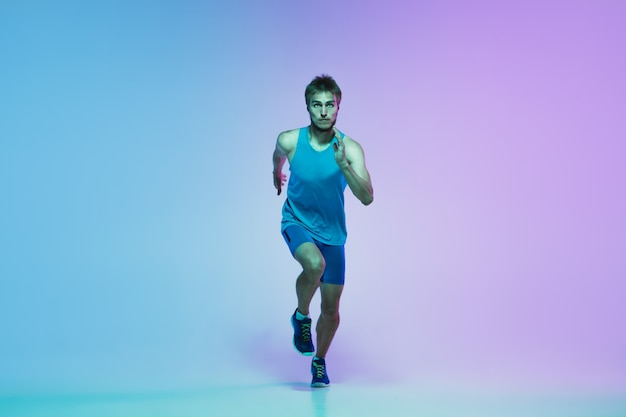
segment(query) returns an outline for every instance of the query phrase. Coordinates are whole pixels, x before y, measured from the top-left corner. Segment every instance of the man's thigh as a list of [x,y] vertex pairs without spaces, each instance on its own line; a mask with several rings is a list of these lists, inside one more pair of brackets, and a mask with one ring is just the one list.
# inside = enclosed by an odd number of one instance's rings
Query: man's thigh
[[315,246],[315,242],[311,235],[302,227],[294,225],[290,225],[282,231],[282,235],[285,241],[288,246],[292,256],[296,257],[296,253],[301,246],[306,243],[310,243]]
[[311,236],[307,230],[300,226],[292,225],[284,229],[282,234],[293,256],[305,269],[318,266],[323,262],[325,266],[321,280],[321,282],[330,284],[343,285],[345,280],[345,251],[343,245],[327,245],[317,241]]
[[326,245],[322,244],[320,248],[321,253],[325,260],[326,266],[324,273],[320,281],[327,284],[333,284],[343,286],[345,282],[345,255],[344,246]]

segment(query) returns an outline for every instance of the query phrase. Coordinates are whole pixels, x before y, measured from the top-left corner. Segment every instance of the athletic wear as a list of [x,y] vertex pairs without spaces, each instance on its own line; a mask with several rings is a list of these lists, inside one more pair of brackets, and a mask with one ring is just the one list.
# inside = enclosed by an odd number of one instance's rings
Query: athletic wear
[[309,141],[309,127],[300,128],[296,149],[290,164],[290,175],[286,200],[283,206],[281,232],[291,225],[299,225],[308,231],[315,240],[328,245],[344,245],[347,237],[344,204],[344,191],[347,185],[345,178],[334,158],[334,144],[338,140],[334,138],[330,145],[323,151],[315,151]]
[[317,246],[325,260],[326,266],[321,278],[321,282],[331,284],[344,285],[345,279],[345,251],[343,245],[327,245],[318,241],[312,237],[308,231],[301,226],[291,225],[281,232],[293,256],[295,252],[304,242],[309,242],[313,243]]
[[291,317],[291,322],[294,329],[293,345],[297,351],[306,356],[312,356],[315,350],[312,340],[311,333],[311,328],[312,322],[311,318],[306,318],[302,320],[297,320],[295,310],[294,313]]
[[312,360],[311,371],[313,378],[312,377],[311,387],[320,388],[329,386],[330,382],[327,374],[326,369],[325,359],[316,357]]

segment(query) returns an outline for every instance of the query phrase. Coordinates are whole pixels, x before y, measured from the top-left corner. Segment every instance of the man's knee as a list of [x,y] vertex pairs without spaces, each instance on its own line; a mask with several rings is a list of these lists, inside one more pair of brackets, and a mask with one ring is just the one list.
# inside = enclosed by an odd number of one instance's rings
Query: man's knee
[[296,251],[295,256],[302,267],[305,275],[310,279],[318,280],[323,275],[326,265],[325,259],[317,247],[312,243],[307,242],[299,247]]
[[322,300],[321,305],[321,314],[331,319],[339,319],[339,312],[340,300],[343,289],[343,285],[328,284],[324,284],[322,287],[321,296]]
[[321,314],[329,318],[338,318],[339,314],[339,299],[335,300],[322,300],[321,307]]
[[320,255],[316,254],[312,254],[304,259],[303,260],[302,264],[305,274],[311,277],[319,278],[323,275],[326,265],[324,258]]

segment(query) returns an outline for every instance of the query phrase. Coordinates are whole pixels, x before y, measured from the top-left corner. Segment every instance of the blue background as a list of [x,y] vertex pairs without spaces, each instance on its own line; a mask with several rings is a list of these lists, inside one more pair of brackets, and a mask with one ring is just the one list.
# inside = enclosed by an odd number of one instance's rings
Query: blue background
[[[271,155],[278,132],[308,124],[303,88],[315,75],[330,73],[344,91],[338,127],[362,143],[375,188],[376,201],[367,209],[348,196],[347,285],[342,304],[343,322],[331,352],[336,380],[440,380],[622,391],[626,385],[626,335],[622,329],[626,312],[625,130],[626,62],[623,54],[625,2],[572,2],[423,1],[407,2],[342,1],[324,4],[288,1],[235,1],[1,2],[0,7],[0,336],[0,390],[5,393],[87,388],[173,386],[230,381],[307,379],[307,369],[292,357],[288,319],[295,305],[294,281],[299,271],[279,233],[281,197],[276,197],[271,175]],[[373,356],[386,358],[366,370],[361,365]]]

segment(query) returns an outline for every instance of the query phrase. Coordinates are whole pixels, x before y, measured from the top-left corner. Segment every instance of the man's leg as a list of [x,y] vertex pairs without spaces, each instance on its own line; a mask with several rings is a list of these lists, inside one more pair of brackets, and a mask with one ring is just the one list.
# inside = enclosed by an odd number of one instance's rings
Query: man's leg
[[319,286],[320,280],[325,268],[325,260],[315,244],[311,242],[304,242],[298,246],[295,251],[294,256],[304,269],[296,281],[296,290],[298,302],[298,308],[293,314],[291,320],[294,332],[293,344],[297,351],[306,356],[310,356],[314,354],[315,348],[312,340],[311,329],[312,319],[308,317],[310,303],[315,292]]
[[310,303],[316,291],[320,284],[320,279],[324,272],[326,264],[323,256],[315,244],[310,242],[305,242],[297,248],[294,255],[295,259],[301,264],[303,270],[296,281],[296,291],[298,303],[298,311],[305,316],[309,316],[309,311]]
[[317,344],[318,348],[311,365],[311,372],[313,376],[311,387],[325,387],[329,386],[330,382],[326,369],[325,357],[327,353],[340,321],[339,314],[339,301],[343,289],[343,285],[337,284],[322,283],[320,289],[322,301],[321,309],[321,313],[317,323]]
[[316,326],[317,340],[317,346],[316,357],[321,358],[325,358],[332,341],[340,322],[339,307],[340,299],[343,289],[343,285],[322,283],[320,288],[321,296],[321,313]]

